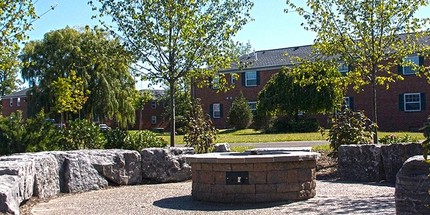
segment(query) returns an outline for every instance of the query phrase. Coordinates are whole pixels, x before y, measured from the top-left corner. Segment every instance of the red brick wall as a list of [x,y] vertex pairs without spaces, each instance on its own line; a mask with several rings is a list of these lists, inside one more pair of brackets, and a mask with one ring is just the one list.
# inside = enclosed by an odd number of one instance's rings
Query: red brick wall
[[[157,102],[155,108],[152,107],[152,101],[146,103],[143,110],[136,110],[136,117],[135,124],[132,129],[139,129],[139,128],[143,129],[152,130],[156,128],[162,128],[166,131],[169,127],[168,119],[164,120],[163,115],[165,111],[164,104],[161,102]],[[156,116],[156,123],[154,124],[153,125],[152,120],[151,121],[152,116]]]
[[[20,110],[22,111],[23,118],[26,118],[27,116],[27,104],[26,97],[24,96],[22,97],[20,97],[20,106],[17,106],[17,103],[18,97],[10,98],[3,98],[2,101],[2,115],[5,116],[10,116],[11,114],[12,113],[17,111]],[[10,106],[10,99],[14,100],[13,101],[12,106]]]
[[[384,86],[377,87],[377,104],[378,124],[381,131],[414,131],[421,127],[425,123],[427,118],[430,114],[430,86],[424,77],[418,77],[414,75],[404,76],[404,81],[399,81],[390,84],[388,91]],[[258,93],[263,89],[264,85],[270,78],[274,74],[280,70],[260,71],[260,85],[255,87],[246,87],[242,86],[242,76],[235,82],[235,88],[227,91],[216,93],[216,90],[209,88],[195,88],[195,94],[196,98],[201,98],[203,108],[208,114],[210,105],[214,103],[218,103],[223,104],[223,117],[218,119],[212,119],[217,128],[225,128],[229,127],[226,123],[228,112],[235,97],[242,91],[248,101],[256,101]],[[425,93],[426,108],[419,112],[404,112],[399,109],[399,95],[405,93]],[[350,89],[346,95],[354,97],[354,110],[363,110],[368,117],[371,118],[371,88],[368,86],[358,93]],[[318,116],[319,121],[324,124],[326,117]],[[430,60],[426,60],[424,64],[429,65]],[[397,72],[397,68],[393,68],[393,72]],[[226,75],[228,81],[231,75]]]

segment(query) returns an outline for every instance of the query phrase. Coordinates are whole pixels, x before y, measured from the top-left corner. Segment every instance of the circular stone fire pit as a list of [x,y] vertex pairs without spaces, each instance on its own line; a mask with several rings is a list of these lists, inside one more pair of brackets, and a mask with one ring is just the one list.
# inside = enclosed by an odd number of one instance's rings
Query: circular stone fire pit
[[298,151],[261,149],[262,150],[254,150],[243,153],[215,153],[192,155],[185,156],[187,161],[192,167],[192,199],[215,202],[269,202],[293,200],[303,200],[311,198],[316,195],[316,159],[319,155],[319,153]]

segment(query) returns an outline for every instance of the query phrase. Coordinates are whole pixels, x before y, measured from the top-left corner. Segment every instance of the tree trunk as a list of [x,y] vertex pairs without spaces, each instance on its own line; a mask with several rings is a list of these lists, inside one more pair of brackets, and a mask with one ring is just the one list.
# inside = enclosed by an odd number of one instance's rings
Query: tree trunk
[[170,146],[173,147],[175,146],[175,96],[174,98],[175,92],[175,83],[172,79],[169,83],[170,87]]
[[[376,78],[376,66],[374,66],[372,72],[372,122],[376,124],[376,126],[378,122],[377,111],[377,101]],[[378,143],[378,128],[376,127],[375,126],[373,138],[373,143],[376,144]]]

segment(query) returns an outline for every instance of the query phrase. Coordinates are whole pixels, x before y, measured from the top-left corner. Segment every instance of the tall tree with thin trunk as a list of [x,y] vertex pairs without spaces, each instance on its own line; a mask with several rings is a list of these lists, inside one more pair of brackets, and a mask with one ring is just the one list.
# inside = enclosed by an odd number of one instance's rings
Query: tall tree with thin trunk
[[[302,25],[306,30],[313,31],[317,34],[313,48],[314,56],[327,59],[334,57],[340,62],[349,65],[350,71],[347,76],[348,82],[353,85],[356,90],[361,90],[366,85],[370,85],[372,110],[371,118],[374,123],[378,123],[377,110],[377,86],[382,85],[388,88],[391,83],[404,78],[396,72],[398,65],[411,66],[417,72],[426,70],[424,66],[420,66],[404,59],[409,55],[417,55],[421,57],[428,55],[428,48],[429,30],[424,28],[430,23],[428,18],[417,18],[413,16],[421,7],[429,5],[427,0],[359,0],[355,1],[347,0],[307,0],[307,8],[299,7],[291,0],[287,0],[287,13],[292,12],[302,15],[305,21]],[[374,142],[377,143],[377,132],[375,128]]]
[[212,76],[221,69],[229,67],[232,60],[229,51],[234,43],[230,42],[236,34],[250,19],[249,11],[254,4],[249,0],[138,0],[121,0],[117,1],[107,0],[97,0],[101,4],[90,2],[94,10],[98,10],[101,16],[111,16],[114,26],[104,25],[108,28],[122,36],[124,43],[134,54],[137,62],[142,62],[137,70],[142,71],[142,77],[155,83],[166,84],[169,88],[170,98],[171,146],[175,145],[174,139],[175,135],[175,86],[186,78],[206,76]]

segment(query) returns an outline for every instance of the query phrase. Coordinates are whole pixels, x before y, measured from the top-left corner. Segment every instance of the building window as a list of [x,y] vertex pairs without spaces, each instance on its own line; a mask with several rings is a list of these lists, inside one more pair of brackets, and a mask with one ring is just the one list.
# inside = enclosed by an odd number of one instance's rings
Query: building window
[[[413,55],[406,57],[403,61],[408,63],[412,63],[414,65],[418,66],[420,65],[420,61],[419,56],[415,55]],[[402,74],[407,75],[415,74],[415,72],[412,65],[410,66],[406,66],[402,67]]]
[[340,73],[345,74],[349,71],[349,66],[345,63],[340,63],[339,70]]
[[213,79],[211,83],[212,87],[212,89],[219,89],[220,87],[220,76],[218,75],[216,75]]
[[17,98],[17,106],[21,106],[21,98]]
[[353,100],[354,102],[353,97],[344,97],[343,103],[342,105],[342,109],[347,108],[351,110],[353,110],[354,109]]
[[257,109],[257,102],[248,102],[248,105],[251,111],[256,111]]
[[245,72],[245,86],[257,86],[257,73],[256,71],[253,71],[249,72]]
[[13,98],[10,98],[9,102],[10,101],[9,103],[10,107],[13,107]]
[[232,73],[231,74],[231,84],[235,84],[236,82],[236,74]]
[[151,116],[151,124],[156,124],[157,122],[157,116]]
[[157,102],[155,101],[151,101],[151,107],[152,109],[156,109],[157,105]]
[[215,104],[213,104],[212,107],[212,117],[215,118],[221,118],[221,104],[217,103]]
[[404,111],[409,112],[414,112],[421,111],[422,109],[421,105],[422,103],[421,93],[406,93],[402,96],[404,96]]

